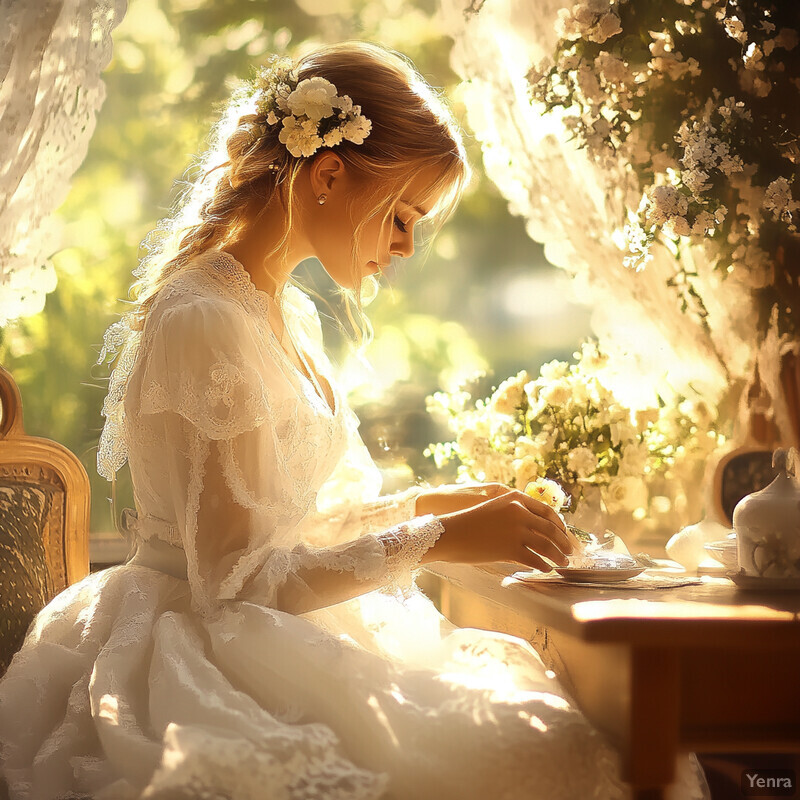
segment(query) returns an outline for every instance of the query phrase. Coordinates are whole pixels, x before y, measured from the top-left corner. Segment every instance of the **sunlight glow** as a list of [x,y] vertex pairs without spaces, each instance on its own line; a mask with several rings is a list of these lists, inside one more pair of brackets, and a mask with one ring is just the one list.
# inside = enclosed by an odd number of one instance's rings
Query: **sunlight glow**
[[546,724],[537,716],[528,714],[527,712],[520,710],[517,715],[522,719],[528,721],[531,727],[535,727],[543,733],[547,732],[548,728]]
[[389,735],[395,747],[399,747],[400,743],[393,731],[390,723],[385,713],[381,707],[375,695],[370,695],[367,701],[369,706],[374,710],[379,721],[383,726]]
[[114,725],[119,725],[119,716],[118,699],[114,696],[109,694],[105,694],[100,699],[98,715],[99,717],[108,721]]

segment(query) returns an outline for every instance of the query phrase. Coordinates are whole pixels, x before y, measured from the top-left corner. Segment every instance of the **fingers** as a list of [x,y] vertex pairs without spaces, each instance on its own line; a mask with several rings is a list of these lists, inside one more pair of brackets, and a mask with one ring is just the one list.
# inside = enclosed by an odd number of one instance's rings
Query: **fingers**
[[527,568],[535,569],[546,573],[552,571],[552,566],[545,561],[535,553],[523,546],[519,550],[518,556],[514,560]]
[[514,491],[504,484],[496,483],[486,483],[482,484],[476,484],[472,489],[478,489],[477,493],[492,499],[502,496]]
[[548,516],[540,516],[531,512],[520,504],[513,503],[519,510],[521,516],[519,521],[530,535],[539,536],[544,540],[550,541],[564,553],[569,554],[575,551],[574,538],[568,534],[561,519],[556,516],[557,523]]
[[565,524],[559,515],[549,506],[541,501],[531,497],[523,492],[517,490],[513,490],[514,500],[517,501],[531,512],[550,521],[560,529],[566,533]]
[[564,522],[554,510],[545,504],[517,490],[510,490],[505,493],[484,502],[483,507],[495,506],[500,507],[508,505],[518,508],[521,516],[517,519],[527,530],[540,532],[555,542],[564,553],[571,553],[580,548],[574,535],[568,533]]
[[534,532],[530,532],[523,538],[523,546],[531,550],[538,555],[546,557],[559,566],[567,566],[569,562],[567,555],[548,537]]

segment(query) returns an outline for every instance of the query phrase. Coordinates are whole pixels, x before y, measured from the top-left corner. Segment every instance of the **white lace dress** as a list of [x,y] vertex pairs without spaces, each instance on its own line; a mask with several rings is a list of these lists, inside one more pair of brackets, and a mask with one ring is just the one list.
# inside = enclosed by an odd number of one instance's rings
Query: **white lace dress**
[[[336,403],[331,409],[317,385],[292,364],[267,323],[274,301],[254,287],[242,266],[227,254],[215,250],[193,261],[161,294],[142,333],[132,336],[112,377],[98,466],[107,477],[129,458],[138,515],[126,514],[136,552],[129,562],[93,574],[61,593],[39,613],[0,685],[1,766],[13,800],[165,798],[248,800],[473,800],[625,798],[616,753],[570,703],[529,644],[508,635],[452,626],[414,584],[415,566],[442,531],[435,517],[414,518],[415,490],[380,498],[380,476],[357,432],[357,420],[334,385],[314,304],[297,288],[286,288],[283,315],[309,370],[328,383]],[[693,756],[680,757],[672,797],[707,797],[703,775]]]

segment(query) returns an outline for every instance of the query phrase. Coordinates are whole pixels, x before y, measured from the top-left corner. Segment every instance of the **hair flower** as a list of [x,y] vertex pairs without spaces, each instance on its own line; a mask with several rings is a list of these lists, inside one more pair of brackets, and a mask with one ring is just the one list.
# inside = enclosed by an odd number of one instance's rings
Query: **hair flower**
[[[256,113],[270,129],[280,124],[278,139],[295,158],[310,157],[321,147],[334,147],[346,140],[360,146],[369,135],[373,125],[348,95],[339,95],[335,85],[323,77],[317,76],[299,81],[287,59],[276,59],[271,66],[260,73],[255,84]],[[264,127],[260,135],[266,135],[268,127]]]
[[314,77],[300,82],[297,87],[287,98],[287,104],[292,113],[296,116],[304,115],[311,120],[318,121],[333,114],[334,103],[337,99],[337,94],[335,86],[324,78]]

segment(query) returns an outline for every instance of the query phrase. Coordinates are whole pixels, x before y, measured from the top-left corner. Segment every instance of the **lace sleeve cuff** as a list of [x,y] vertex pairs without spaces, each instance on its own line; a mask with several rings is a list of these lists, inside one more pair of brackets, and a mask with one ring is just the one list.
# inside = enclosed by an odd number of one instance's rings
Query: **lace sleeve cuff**
[[387,581],[381,591],[390,594],[401,593],[406,599],[414,589],[416,577],[421,560],[425,554],[436,542],[444,531],[444,526],[438,518],[430,514],[401,523],[378,535],[378,540],[383,547],[386,558]]

